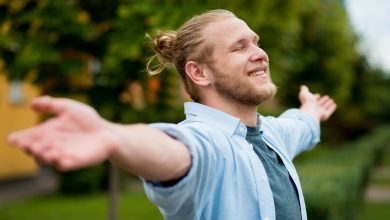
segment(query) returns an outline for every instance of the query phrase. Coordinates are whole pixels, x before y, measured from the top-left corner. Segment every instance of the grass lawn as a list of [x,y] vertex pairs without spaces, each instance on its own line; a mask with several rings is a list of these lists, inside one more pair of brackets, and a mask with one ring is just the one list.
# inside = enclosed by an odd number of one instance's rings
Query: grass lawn
[[366,204],[364,204],[364,208],[361,213],[361,216],[359,216],[358,220],[386,220],[390,219],[390,213],[389,209],[390,205],[390,201],[386,201],[388,202],[366,202]]
[[[0,219],[3,220],[74,220],[87,220],[91,219],[96,220],[103,220],[107,219],[108,213],[108,200],[106,194],[94,194],[96,195],[80,196],[75,196],[53,195],[34,198],[9,204],[0,208]],[[118,204],[118,220],[122,219],[141,220],[159,220],[163,219],[157,208],[148,201],[142,190],[124,191],[120,193]]]

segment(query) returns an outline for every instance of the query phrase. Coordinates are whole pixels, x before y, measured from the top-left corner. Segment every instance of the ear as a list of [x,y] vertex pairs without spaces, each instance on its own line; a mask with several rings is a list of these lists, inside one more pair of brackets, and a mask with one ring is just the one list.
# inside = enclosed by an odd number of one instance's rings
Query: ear
[[197,85],[202,86],[206,86],[210,85],[210,79],[204,68],[198,63],[194,61],[188,61],[185,66],[185,71],[188,77]]

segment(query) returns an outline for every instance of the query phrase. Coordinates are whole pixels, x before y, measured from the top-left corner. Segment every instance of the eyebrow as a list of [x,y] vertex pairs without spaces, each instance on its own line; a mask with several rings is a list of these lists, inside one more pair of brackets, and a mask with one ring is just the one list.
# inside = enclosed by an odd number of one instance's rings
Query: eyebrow
[[[230,48],[231,47],[232,47],[238,44],[242,44],[247,42],[248,40],[248,38],[240,38],[240,39],[231,44]],[[260,39],[259,35],[255,34],[254,34],[252,38],[252,40],[259,42],[260,40]]]

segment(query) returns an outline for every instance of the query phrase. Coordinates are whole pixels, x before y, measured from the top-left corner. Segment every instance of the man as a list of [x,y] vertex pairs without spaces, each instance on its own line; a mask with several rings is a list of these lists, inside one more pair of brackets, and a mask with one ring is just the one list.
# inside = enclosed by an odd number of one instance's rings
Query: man
[[44,163],[52,165],[61,170],[71,170],[99,163],[107,159],[127,171],[140,176],[144,183],[145,190],[150,200],[158,206],[165,219],[233,219],[306,219],[306,211],[302,192],[297,173],[292,163],[294,156],[311,147],[319,141],[319,123],[329,118],[337,107],[331,98],[313,94],[303,85],[299,94],[300,109],[290,109],[277,118],[260,116],[257,112],[257,106],[275,96],[276,88],[271,79],[268,56],[259,46],[259,37],[246,24],[229,11],[221,10],[213,10],[192,18],[181,27],[178,32],[161,32],[153,41],[156,52],[161,64],[157,70],[148,70],[158,72],[168,65],[174,65],[183,79],[187,91],[195,102],[185,103],[186,120],[178,124],[126,125],[114,124],[104,120],[90,107],[68,99],[42,97],[33,101],[32,107],[39,112],[56,114],[55,117],[35,127],[9,135],[9,142],[25,150]]

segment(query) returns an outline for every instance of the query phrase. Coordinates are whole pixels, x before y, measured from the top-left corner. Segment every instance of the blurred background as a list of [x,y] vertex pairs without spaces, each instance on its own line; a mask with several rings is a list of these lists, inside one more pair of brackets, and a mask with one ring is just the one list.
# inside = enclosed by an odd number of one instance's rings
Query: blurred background
[[[58,173],[48,167],[42,167],[26,154],[7,145],[6,138],[9,132],[34,125],[47,117],[36,114],[29,109],[30,100],[40,94],[73,98],[91,105],[107,120],[123,123],[178,122],[184,118],[183,102],[189,100],[183,90],[180,79],[175,71],[169,70],[154,76],[149,76],[145,70],[146,59],[153,55],[145,34],[153,34],[158,30],[170,30],[179,28],[182,23],[194,15],[210,9],[221,8],[230,10],[245,21],[261,38],[261,46],[269,55],[273,80],[280,90],[274,100],[259,107],[259,113],[276,116],[287,108],[299,106],[297,96],[300,84],[307,84],[312,91],[332,96],[338,104],[338,109],[334,117],[322,126],[322,142],[318,148],[299,157],[295,161],[302,183],[310,219],[390,219],[390,126],[390,64],[388,51],[390,43],[390,19],[388,13],[390,3],[383,0],[348,0],[161,0],[0,0],[0,219],[107,219],[111,203],[107,195],[110,176],[108,163],[74,172]],[[157,209],[147,201],[137,178],[119,172],[119,193],[115,210],[119,219],[162,219]]]

